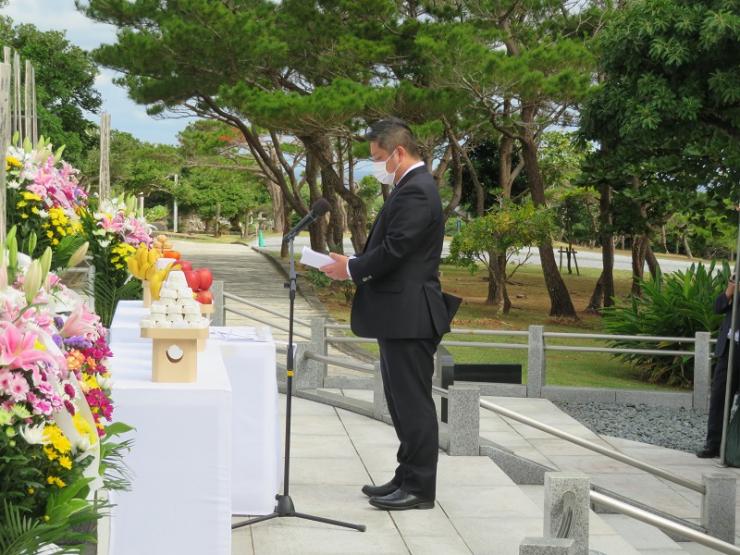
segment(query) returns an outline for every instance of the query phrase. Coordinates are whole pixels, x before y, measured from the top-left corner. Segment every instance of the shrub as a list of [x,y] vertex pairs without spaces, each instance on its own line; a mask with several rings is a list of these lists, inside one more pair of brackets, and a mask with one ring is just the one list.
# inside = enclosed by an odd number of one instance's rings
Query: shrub
[[149,222],[155,222],[164,220],[169,217],[169,210],[166,206],[162,205],[155,205],[145,211],[145,219]]
[[[724,316],[715,314],[713,307],[715,300],[726,288],[731,271],[728,263],[723,263],[720,270],[713,261],[708,268],[701,264],[693,264],[689,269],[662,276],[656,280],[650,279],[642,282],[642,297],[634,297],[603,310],[605,328],[608,333],[623,335],[645,335],[667,337],[694,337],[695,332],[708,331],[715,335]],[[686,387],[693,383],[693,356],[657,356],[641,354],[622,354],[617,356],[642,371],[647,382]],[[622,348],[656,349],[656,342],[612,341],[612,346]],[[658,348],[668,350],[687,350],[687,344],[666,341],[659,343]]]

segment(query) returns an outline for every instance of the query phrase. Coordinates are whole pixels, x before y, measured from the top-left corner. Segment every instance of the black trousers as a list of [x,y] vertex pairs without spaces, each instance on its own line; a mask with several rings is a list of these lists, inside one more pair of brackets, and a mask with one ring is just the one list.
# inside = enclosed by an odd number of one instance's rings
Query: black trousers
[[[712,380],[709,408],[707,437],[705,443],[707,447],[720,448],[721,441],[725,401],[729,352],[729,344],[722,356],[717,359]],[[738,390],[738,372],[740,369],[740,349],[736,343],[735,354],[732,391],[733,396]]]
[[391,418],[400,444],[397,454],[398,466],[392,481],[405,491],[429,500],[435,500],[438,451],[438,426],[436,410],[431,391],[434,368],[434,354],[440,339],[379,339],[381,370],[385,394]]

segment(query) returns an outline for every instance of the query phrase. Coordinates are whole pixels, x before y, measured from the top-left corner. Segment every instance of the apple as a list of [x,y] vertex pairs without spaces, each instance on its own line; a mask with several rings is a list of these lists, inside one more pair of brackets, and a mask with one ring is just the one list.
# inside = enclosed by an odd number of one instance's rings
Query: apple
[[200,289],[205,291],[209,289],[213,281],[213,278],[211,270],[207,268],[201,268],[195,271],[197,271]]
[[192,263],[188,261],[184,260],[179,260],[178,262],[181,267],[182,271],[192,271]]
[[202,304],[212,304],[213,300],[212,292],[208,291],[199,291],[195,297],[198,302]]
[[200,290],[199,272],[190,270],[184,270],[183,272],[188,285],[195,293]]

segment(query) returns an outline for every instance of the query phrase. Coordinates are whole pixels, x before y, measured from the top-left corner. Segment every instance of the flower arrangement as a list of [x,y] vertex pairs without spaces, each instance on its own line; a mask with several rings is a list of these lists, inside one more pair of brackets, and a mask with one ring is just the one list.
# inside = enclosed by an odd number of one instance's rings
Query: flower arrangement
[[87,208],[83,210],[81,216],[84,233],[90,239],[90,250],[95,271],[95,311],[100,317],[104,326],[109,328],[119,299],[140,298],[142,285],[139,281],[130,279],[127,262],[141,244],[147,247],[152,244],[151,229],[143,218],[135,216],[135,197],[122,195],[113,199],[101,201],[97,209]]
[[[62,540],[75,544],[90,539],[74,526],[99,519],[103,506],[91,495],[105,481],[101,475],[101,460],[128,447],[127,443],[113,444],[112,437],[127,430],[121,423],[111,425],[113,409],[110,393],[110,375],[106,363],[111,354],[105,341],[106,331],[100,320],[77,294],[70,290],[50,270],[51,250],[48,246],[41,257],[34,260],[18,252],[16,228],[11,228],[5,244],[0,244],[0,553],[33,553],[44,545]],[[83,249],[71,257],[74,264],[85,254]]]
[[84,240],[81,236],[81,213],[88,205],[88,194],[80,187],[77,177],[78,171],[60,158],[64,148],[53,151],[52,145],[42,137],[34,149],[28,140],[22,145],[12,144],[6,153],[8,225],[17,227],[19,238],[26,239],[34,235],[37,239],[33,249],[21,242],[21,249],[36,257],[47,247],[51,246],[56,256],[52,267],[64,266],[66,259]]

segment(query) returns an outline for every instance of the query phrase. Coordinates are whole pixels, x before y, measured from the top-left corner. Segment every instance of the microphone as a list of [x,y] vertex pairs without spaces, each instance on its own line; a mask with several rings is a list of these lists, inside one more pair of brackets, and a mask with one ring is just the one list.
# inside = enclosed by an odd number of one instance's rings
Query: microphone
[[319,198],[312,206],[308,214],[301,219],[283,238],[283,242],[287,243],[293,240],[299,233],[325,214],[330,211],[331,207],[328,201],[324,198]]

